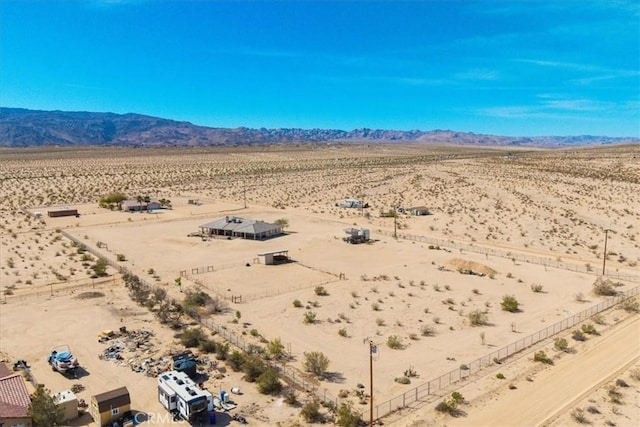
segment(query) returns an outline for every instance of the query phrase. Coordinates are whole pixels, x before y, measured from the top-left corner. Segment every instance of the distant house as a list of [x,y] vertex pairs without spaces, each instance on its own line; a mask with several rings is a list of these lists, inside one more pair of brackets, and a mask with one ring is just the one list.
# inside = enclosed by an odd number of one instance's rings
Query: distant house
[[341,202],[340,202],[338,206],[346,208],[355,208],[359,209],[365,207],[366,207],[361,200],[355,199],[346,199]]
[[163,205],[159,201],[153,200],[147,201],[149,202],[141,201],[140,202],[136,199],[127,199],[122,202],[122,210],[126,212],[146,211],[150,211],[157,210],[163,208]]
[[200,226],[201,234],[205,236],[218,236],[237,237],[245,239],[260,240],[277,236],[283,234],[283,229],[281,225],[260,221],[247,219],[231,216],[226,217]]
[[420,216],[424,216],[429,215],[431,214],[428,208],[424,206],[418,206],[416,207],[406,208],[406,212],[412,215]]
[[89,413],[97,424],[102,427],[109,425],[123,417],[131,408],[131,402],[129,393],[127,388],[123,386],[119,388],[93,396],[89,407]]
[[47,212],[49,217],[59,217],[70,216],[74,216],[78,217],[79,215],[77,209],[58,209],[54,210],[51,210]]
[[29,413],[29,407],[31,402],[30,397],[25,384],[22,374],[16,374],[0,378],[0,426],[8,426],[32,427],[32,419]]

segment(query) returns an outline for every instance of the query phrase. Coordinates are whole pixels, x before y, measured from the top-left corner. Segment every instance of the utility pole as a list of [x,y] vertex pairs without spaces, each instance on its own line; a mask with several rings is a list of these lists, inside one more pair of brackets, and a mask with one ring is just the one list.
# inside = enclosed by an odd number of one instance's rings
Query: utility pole
[[394,238],[397,239],[397,206],[393,206],[394,225]]
[[247,179],[243,178],[243,186],[244,202],[244,206],[245,210],[247,208],[246,193],[246,180]]
[[605,269],[607,256],[607,248],[608,232],[613,230],[607,229],[604,230],[605,234],[604,252],[603,255],[603,267],[602,274],[604,277],[605,273]]
[[376,346],[371,339],[369,342],[370,358],[370,420],[369,425],[372,427],[373,425],[373,355],[377,350]]

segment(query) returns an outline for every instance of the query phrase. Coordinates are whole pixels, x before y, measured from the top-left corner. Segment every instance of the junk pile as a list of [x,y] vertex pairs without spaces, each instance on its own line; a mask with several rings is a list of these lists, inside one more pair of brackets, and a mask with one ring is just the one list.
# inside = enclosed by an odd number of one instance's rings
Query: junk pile
[[206,373],[216,368],[216,362],[211,360],[207,357],[198,358],[190,352],[183,350],[170,349],[162,351],[155,347],[152,332],[144,329],[127,331],[123,326],[119,332],[109,331],[103,331],[99,336],[99,341],[107,346],[99,355],[99,359],[111,361],[121,366],[128,366],[132,371],[144,374],[151,377],[156,377],[161,373],[175,369],[183,371],[193,378],[209,377]]
[[109,360],[122,366],[128,366],[135,372],[144,373],[148,376],[156,377],[158,373],[163,372],[171,368],[171,357],[155,357],[159,350],[156,349],[152,341],[153,333],[147,330],[134,330],[128,331],[125,327],[121,327],[119,332],[109,331],[103,331],[99,336],[99,341],[107,346],[99,355],[100,360]]

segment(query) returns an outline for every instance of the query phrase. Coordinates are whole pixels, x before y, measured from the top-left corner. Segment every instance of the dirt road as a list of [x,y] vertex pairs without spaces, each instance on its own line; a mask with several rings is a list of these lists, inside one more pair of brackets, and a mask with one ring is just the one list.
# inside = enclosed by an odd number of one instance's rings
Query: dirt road
[[627,320],[621,325],[608,332],[601,338],[593,338],[594,346],[581,353],[565,356],[554,365],[539,373],[533,382],[520,382],[518,388],[491,400],[475,403],[462,408],[467,412],[466,416],[448,420],[447,426],[534,426],[545,425],[557,415],[569,408],[587,394],[619,372],[640,359],[640,317],[636,316]]

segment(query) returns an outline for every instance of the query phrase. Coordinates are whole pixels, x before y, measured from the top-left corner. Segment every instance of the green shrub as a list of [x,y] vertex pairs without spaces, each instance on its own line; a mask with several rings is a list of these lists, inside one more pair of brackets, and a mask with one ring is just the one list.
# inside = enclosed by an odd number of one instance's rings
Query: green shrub
[[328,295],[328,291],[322,286],[316,286],[314,290],[316,295],[321,296],[326,296]]
[[320,404],[317,400],[313,400],[306,403],[303,407],[301,411],[301,415],[306,422],[311,423],[320,422],[322,418],[320,411]]
[[503,310],[506,311],[514,313],[519,311],[519,303],[516,298],[512,295],[505,295],[502,300],[501,305]]
[[299,308],[303,307],[303,305],[300,300],[297,299],[293,301],[293,305],[295,308]]
[[435,333],[435,328],[429,325],[423,325],[421,329],[421,335],[424,336],[434,336],[436,332]]
[[343,337],[348,337],[348,334],[346,328],[343,327],[338,330],[338,334]]
[[198,347],[201,342],[206,340],[205,335],[201,328],[192,328],[190,329],[185,329],[180,336],[180,340],[183,345],[188,348]]
[[244,379],[249,382],[254,382],[266,371],[266,367],[263,361],[256,355],[247,355],[242,365],[242,370],[244,373]]
[[234,350],[229,356],[227,359],[226,363],[230,366],[232,370],[236,372],[240,371],[245,360],[245,359],[244,355],[240,352],[236,350]]
[[186,307],[191,306],[200,307],[204,307],[208,302],[212,300],[211,296],[204,292],[200,291],[195,292],[187,289],[186,295],[183,301],[183,305]]
[[216,350],[216,346],[217,348],[215,341],[211,339],[204,339],[199,342],[198,347],[202,352],[209,353],[214,353]]
[[497,375],[496,373],[496,378],[501,379],[505,379],[505,377],[502,373],[498,373]]
[[263,394],[275,394],[279,393],[282,389],[282,385],[279,378],[279,374],[277,370],[273,368],[267,368],[256,380],[259,392]]
[[559,351],[567,352],[568,348],[569,348],[567,340],[564,338],[556,338],[554,341],[554,347]]
[[487,325],[488,323],[488,317],[486,313],[478,309],[476,309],[468,314],[468,318],[471,325],[474,326],[478,326]]
[[325,376],[327,369],[330,363],[329,359],[321,352],[304,352],[305,359],[304,364],[305,370],[312,373],[318,377],[321,378]]
[[640,312],[640,303],[637,298],[633,297],[631,297],[622,301],[620,305],[622,309],[630,313],[636,313]]
[[229,348],[229,344],[227,343],[220,343],[216,345],[216,359],[225,361],[228,357]]
[[282,359],[285,355],[285,348],[282,343],[280,338],[276,338],[268,342],[266,348],[266,352],[272,357],[277,360]]
[[586,339],[586,337],[583,331],[578,329],[576,330],[574,330],[572,334],[572,338],[577,341],[585,341]]
[[598,277],[594,282],[593,287],[593,291],[596,295],[603,296],[614,296],[618,293],[615,289],[612,281],[608,279],[604,279],[603,277]]
[[401,350],[405,348],[405,346],[402,341],[401,337],[400,337],[396,335],[392,335],[388,337],[387,342],[387,346],[392,349],[399,350]]
[[312,324],[316,323],[316,318],[317,316],[315,312],[311,311],[308,311],[304,313],[303,319],[303,323],[306,324]]
[[594,325],[592,324],[583,324],[581,327],[582,332],[592,335],[597,335],[598,333]]
[[457,415],[458,411],[458,405],[464,401],[464,399],[460,393],[454,392],[450,397],[437,404],[435,409],[439,412],[446,413],[453,416]]
[[541,362],[545,364],[553,365],[553,360],[548,357],[544,351],[541,350],[534,353],[534,358],[533,360],[537,362]]
[[531,290],[535,293],[539,293],[543,292],[543,285],[539,284],[532,284],[531,286]]
[[336,424],[341,427],[359,427],[362,421],[361,414],[357,412],[349,405],[343,402],[338,409],[336,415]]

